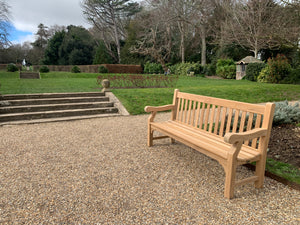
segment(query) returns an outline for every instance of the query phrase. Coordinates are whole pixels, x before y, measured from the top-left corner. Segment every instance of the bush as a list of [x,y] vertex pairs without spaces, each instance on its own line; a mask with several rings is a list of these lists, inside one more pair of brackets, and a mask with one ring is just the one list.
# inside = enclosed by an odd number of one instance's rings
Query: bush
[[274,103],[276,104],[273,122],[274,125],[287,124],[295,123],[299,123],[300,121],[300,113],[299,102],[293,105],[289,105],[287,100],[283,102]]
[[230,79],[235,79],[236,77],[236,67],[235,62],[231,59],[219,59],[217,62],[217,66],[216,73],[217,75],[223,77],[221,78]]
[[257,76],[257,81],[263,83],[271,82],[269,80],[270,69],[269,65],[266,65],[261,71],[259,74],[258,78]]
[[164,72],[161,64],[147,62],[144,66],[144,73],[151,74],[163,74]]
[[292,69],[291,72],[288,77],[284,78],[280,83],[289,84],[300,84],[300,68],[296,68],[298,69]]
[[266,65],[263,63],[251,63],[247,65],[246,70],[246,77],[245,75],[244,79],[252,81],[257,81],[257,76],[258,78],[259,74],[261,71]]
[[208,76],[212,76],[216,74],[216,67],[212,64],[207,64],[203,66],[203,70],[202,73]]
[[109,72],[107,68],[103,66],[99,66],[98,71],[100,73],[108,73]]
[[186,76],[187,75],[191,72],[195,72],[194,73],[196,76],[202,73],[203,71],[203,66],[202,66],[198,63],[180,63],[175,65],[174,65],[170,67],[170,69],[172,73],[173,74]]
[[260,73],[257,80],[261,82],[276,83],[280,83],[288,77],[292,71],[291,65],[289,64],[287,59],[284,55],[280,55],[278,54],[274,60],[274,58],[270,58],[268,59],[268,63],[267,65]]
[[77,66],[73,66],[71,70],[72,73],[80,73],[81,71],[79,67]]
[[9,72],[13,72],[18,71],[18,68],[15,64],[11,63],[12,64],[8,64],[7,67],[7,71]]
[[41,66],[39,70],[39,72],[44,73],[48,73],[50,71],[48,67],[46,66]]

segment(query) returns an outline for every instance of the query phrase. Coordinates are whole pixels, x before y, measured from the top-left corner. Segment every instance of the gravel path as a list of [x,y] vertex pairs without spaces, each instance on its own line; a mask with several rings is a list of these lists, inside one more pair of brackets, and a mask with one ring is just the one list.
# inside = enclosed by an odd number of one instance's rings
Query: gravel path
[[[224,179],[224,171],[218,163],[203,155],[179,143],[170,145],[168,140],[158,140],[152,148],[146,147],[146,124],[148,115],[140,116],[115,117],[66,122],[11,126],[0,127],[0,224],[300,224],[300,193],[269,178],[265,182],[265,188],[258,190],[251,185],[238,187],[235,192],[236,198],[228,200],[223,197]],[[253,173],[243,167],[239,167],[239,173],[243,176]],[[167,118],[168,114],[158,114],[159,118]]]

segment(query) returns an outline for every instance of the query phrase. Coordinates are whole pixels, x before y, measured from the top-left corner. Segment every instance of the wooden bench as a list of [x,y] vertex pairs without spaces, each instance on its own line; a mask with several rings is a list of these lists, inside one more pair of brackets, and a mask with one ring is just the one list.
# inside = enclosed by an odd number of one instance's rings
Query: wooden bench
[[[252,104],[222,99],[180,92],[177,88],[174,93],[173,104],[169,105],[155,107],[151,106],[145,106],[145,112],[151,112],[148,122],[148,146],[153,146],[153,140],[165,138],[171,138],[171,144],[176,140],[218,161],[223,167],[225,171],[225,180],[224,197],[233,199],[235,186],[241,185],[251,182],[255,182],[255,187],[259,189],[263,187],[267,150],[272,124],[275,104],[269,103],[262,105]],[[256,161],[256,166],[255,175],[245,179],[236,181],[236,166]],[[153,122],[157,112],[171,110],[171,120],[160,122]],[[154,136],[154,131],[157,131],[166,136]]]

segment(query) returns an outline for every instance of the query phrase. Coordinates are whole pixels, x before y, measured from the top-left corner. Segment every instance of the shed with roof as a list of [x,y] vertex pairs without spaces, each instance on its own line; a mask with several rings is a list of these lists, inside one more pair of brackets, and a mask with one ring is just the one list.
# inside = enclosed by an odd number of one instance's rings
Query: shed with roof
[[241,80],[246,74],[246,68],[248,64],[253,63],[264,63],[260,60],[255,58],[256,57],[250,56],[248,56],[244,58],[237,62],[236,63],[236,80]]

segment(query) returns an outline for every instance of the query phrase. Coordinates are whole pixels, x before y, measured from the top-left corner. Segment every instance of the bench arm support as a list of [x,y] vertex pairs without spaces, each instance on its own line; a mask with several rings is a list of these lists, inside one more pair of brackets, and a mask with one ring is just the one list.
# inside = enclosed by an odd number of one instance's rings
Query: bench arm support
[[267,129],[261,128],[257,128],[252,130],[240,133],[229,133],[225,134],[224,139],[224,141],[228,143],[233,144],[237,142],[241,142],[243,143],[245,141],[260,137],[268,135],[267,134]]
[[173,110],[175,107],[175,105],[173,105],[169,104],[171,105],[157,106],[147,106],[144,108],[145,112],[158,112],[162,111]]
[[157,112],[165,111],[170,110],[171,110],[175,109],[175,105],[165,105],[163,106],[147,106],[144,108],[145,112],[151,112],[151,114],[149,118],[148,119],[148,123],[149,123],[153,122]]

